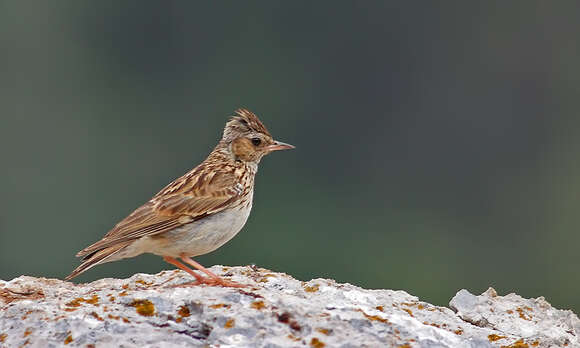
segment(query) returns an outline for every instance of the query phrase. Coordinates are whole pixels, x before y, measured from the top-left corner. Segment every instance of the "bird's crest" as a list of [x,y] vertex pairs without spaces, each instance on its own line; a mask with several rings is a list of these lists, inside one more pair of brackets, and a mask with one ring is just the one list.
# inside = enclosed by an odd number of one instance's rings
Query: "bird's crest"
[[226,140],[233,140],[237,136],[244,134],[255,132],[264,134],[271,137],[270,133],[264,125],[255,114],[248,110],[243,108],[235,110],[235,114],[225,125],[223,138]]

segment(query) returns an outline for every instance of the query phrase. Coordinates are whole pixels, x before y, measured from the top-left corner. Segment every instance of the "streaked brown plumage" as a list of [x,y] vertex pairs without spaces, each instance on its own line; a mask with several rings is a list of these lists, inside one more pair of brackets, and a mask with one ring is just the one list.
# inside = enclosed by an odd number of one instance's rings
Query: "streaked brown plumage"
[[[220,278],[189,258],[214,251],[233,237],[243,226],[251,210],[255,175],[260,161],[263,156],[273,151],[293,148],[294,146],[275,141],[256,115],[245,109],[238,109],[235,115],[226,124],[222,138],[214,149],[202,163],[164,188],[151,199],[120,222],[100,240],[77,253],[77,257],[83,257],[82,263],[66,279],[71,279],[98,264],[135,256],[148,252],[162,256],[168,262],[187,272],[196,278],[196,284],[235,286],[240,285]],[[175,258],[180,258],[186,263],[209,275],[203,278]]]

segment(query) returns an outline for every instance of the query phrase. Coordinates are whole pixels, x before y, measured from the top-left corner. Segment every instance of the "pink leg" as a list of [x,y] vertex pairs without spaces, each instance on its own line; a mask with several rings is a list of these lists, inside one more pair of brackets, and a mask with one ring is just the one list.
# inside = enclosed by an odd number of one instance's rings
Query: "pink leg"
[[180,257],[183,261],[199,270],[207,275],[210,278],[204,278],[203,280],[199,280],[206,284],[214,286],[216,285],[220,285],[224,287],[244,287],[247,285],[240,284],[232,281],[228,281],[218,276],[207,269],[189,257],[185,255],[181,255]]
[[195,272],[174,258],[170,257],[163,257],[164,260],[169,263],[186,272],[195,277],[198,283],[203,283],[204,279],[204,278],[199,275]]

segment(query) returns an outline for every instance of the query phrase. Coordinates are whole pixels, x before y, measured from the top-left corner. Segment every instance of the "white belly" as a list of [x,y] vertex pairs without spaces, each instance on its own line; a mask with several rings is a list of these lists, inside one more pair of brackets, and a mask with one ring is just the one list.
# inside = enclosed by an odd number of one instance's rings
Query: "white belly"
[[252,205],[251,197],[247,204],[223,211],[188,224],[168,232],[163,235],[163,243],[158,239],[146,237],[142,238],[126,248],[123,257],[131,257],[134,252],[141,253],[151,253],[162,256],[178,257],[183,254],[192,257],[205,254],[215,250],[233,238],[244,226],[249,216]]

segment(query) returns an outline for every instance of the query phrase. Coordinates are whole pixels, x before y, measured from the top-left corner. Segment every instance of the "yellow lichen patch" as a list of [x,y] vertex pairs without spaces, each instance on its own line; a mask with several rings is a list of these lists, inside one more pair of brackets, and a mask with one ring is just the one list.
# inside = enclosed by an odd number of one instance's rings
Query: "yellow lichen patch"
[[6,339],[8,335],[4,333],[3,333],[1,334],[0,335],[0,343],[3,343]]
[[461,335],[463,334],[463,330],[459,328],[460,329],[458,329],[453,332],[457,335]]
[[87,299],[80,297],[73,300],[65,304],[66,306],[71,307],[78,307],[83,303],[91,304],[95,306],[98,306],[99,298],[97,295],[93,295],[92,297]]
[[109,301],[114,302],[115,301],[115,297],[114,296],[110,296],[109,299]]
[[251,307],[255,309],[260,310],[266,307],[263,301],[254,301],[253,303],[252,301]]
[[135,283],[145,287],[154,284],[151,282],[147,282],[143,280],[139,279],[140,280],[136,280]]
[[79,307],[81,305],[81,301],[84,302],[84,299],[82,298],[78,298],[76,299],[68,302],[64,305],[71,307]]
[[23,337],[27,337],[28,336],[32,333],[32,330],[29,328],[27,328],[24,333],[23,336]]
[[231,306],[232,305],[221,303],[217,304],[211,305],[208,307],[215,309],[224,308],[229,309]]
[[408,313],[411,317],[414,317],[413,312],[409,309],[405,308],[401,309]]
[[98,315],[99,314],[95,312],[91,312],[90,315],[94,317],[96,319],[100,321],[103,321],[103,318]]
[[331,331],[330,329],[322,328],[316,328],[316,332],[317,331],[325,335],[330,335]]
[[319,290],[319,286],[320,285],[316,284],[312,286],[303,286],[304,290],[304,291],[309,292],[317,292]]
[[494,342],[499,340],[501,339],[508,338],[505,336],[501,336],[494,334],[490,334],[489,336],[488,334],[488,339],[490,342]]
[[64,343],[66,345],[67,345],[73,341],[72,335],[69,335],[65,338]]
[[298,341],[302,340],[300,338],[295,336],[291,334],[288,334],[287,337],[288,338],[294,341]]
[[312,338],[310,342],[310,346],[316,348],[321,348],[325,347],[325,344],[317,338],[315,337],[316,338]]
[[374,308],[380,311],[384,312],[384,307],[382,306],[377,306]]
[[264,274],[261,279],[258,280],[258,282],[264,283],[269,281],[268,277],[269,278],[274,277],[275,279],[276,275],[272,274]]
[[405,343],[405,344],[398,346],[398,348],[412,348],[410,344],[409,343]]
[[526,314],[523,309],[518,307],[516,310],[518,313],[520,318],[526,320],[531,320],[531,316],[526,316]]
[[129,304],[129,306],[135,307],[137,313],[143,316],[153,316],[155,313],[155,309],[154,304],[150,301],[146,299],[143,300],[132,300],[134,301]]
[[120,318],[120,316],[117,316],[110,314],[109,313],[107,317],[110,319],[119,320]]
[[189,317],[191,315],[188,307],[184,305],[182,305],[181,307],[180,305],[178,312],[177,312],[179,316],[184,317]]
[[388,323],[388,320],[381,317],[377,315],[369,315],[360,309],[358,309],[356,310],[360,312],[369,320],[374,321],[378,321],[384,323]]
[[234,327],[235,325],[235,319],[231,318],[229,319],[228,319],[224,325],[224,328],[228,329]]
[[417,309],[422,310],[425,308],[424,305],[420,304],[417,306]]
[[87,304],[98,305],[99,299],[100,298],[96,295],[94,295],[89,299],[85,299],[85,301]]
[[531,343],[531,346],[535,346],[534,347],[538,346],[540,342],[539,341],[535,341]]
[[119,296],[127,296],[128,295],[127,291],[122,291],[124,292],[119,293]]
[[529,348],[529,345],[525,343],[524,343],[523,339],[519,339],[519,340],[510,345],[505,346],[501,346],[501,348]]
[[126,289],[124,290],[128,289],[129,285],[128,284],[124,284],[123,286],[122,284],[122,289]]

